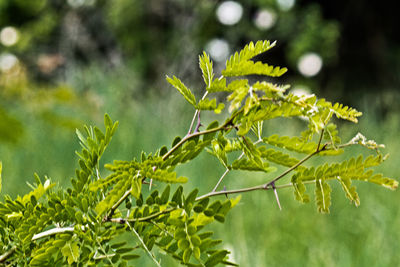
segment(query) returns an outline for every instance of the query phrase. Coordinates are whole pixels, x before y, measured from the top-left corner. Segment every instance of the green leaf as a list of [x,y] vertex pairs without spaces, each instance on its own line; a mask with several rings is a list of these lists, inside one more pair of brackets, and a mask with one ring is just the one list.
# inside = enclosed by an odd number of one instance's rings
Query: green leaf
[[244,47],[239,53],[237,52],[228,59],[226,63],[227,68],[228,66],[232,68],[242,62],[245,62],[260,54],[265,52],[272,48],[276,45],[276,42],[270,43],[270,41],[266,40],[264,41],[258,41],[255,45],[252,41]]
[[199,247],[194,247],[193,250],[193,254],[195,258],[199,260],[201,255],[201,252]]
[[89,150],[89,146],[87,140],[83,135],[77,128],[76,131],[76,136],[77,134],[79,141],[80,139],[80,144],[83,149],[85,149]]
[[259,91],[264,92],[266,97],[268,97],[281,98],[286,91],[286,90],[290,88],[290,85],[280,85],[274,84],[267,82],[264,81],[260,82],[259,81],[252,85],[253,90],[255,91]]
[[125,260],[131,260],[139,258],[140,256],[136,254],[126,254],[128,255],[123,255],[121,258]]
[[331,196],[330,198],[331,189],[330,187],[322,177],[318,178],[319,175],[317,173],[316,183],[315,181],[316,189],[315,188],[316,201],[317,207],[319,212],[324,213],[329,213],[329,208],[331,204]]
[[188,102],[194,106],[196,106],[196,101],[195,97],[191,91],[182,83],[182,81],[175,76],[172,77],[174,78],[171,78],[167,76],[167,81],[177,89],[184,97]]
[[253,160],[249,160],[245,158],[241,158],[243,159],[236,159],[232,164],[232,169],[237,170],[255,171],[272,172],[276,170],[276,168],[270,167],[269,166],[268,162],[264,162],[261,164],[258,163]]
[[111,128],[113,127],[113,123],[109,115],[106,113],[104,116],[104,124],[106,128]]
[[333,106],[330,102],[325,101],[327,102],[323,103],[329,107],[335,114],[337,118],[348,120],[353,122],[356,123],[358,122],[357,117],[360,117],[362,114],[362,112],[360,112],[355,109],[344,105],[339,103],[335,103]]
[[170,193],[170,185],[167,185],[164,190],[161,196],[161,204],[166,204],[168,201]]
[[198,204],[196,204],[193,208],[193,210],[197,213],[203,212],[204,210],[207,206],[209,202],[209,198],[205,198],[205,199],[200,200]]
[[217,139],[213,139],[215,140],[212,140],[212,147],[213,153],[224,166],[227,167],[227,156],[223,146]]
[[70,265],[75,262],[78,262],[79,256],[79,247],[77,242],[67,242],[63,248],[61,250],[62,255],[67,258],[68,264]]
[[130,178],[127,174],[125,174],[124,178],[114,185],[114,187],[110,190],[105,198],[96,205],[95,210],[98,216],[100,216],[105,212],[109,210],[125,193],[130,188],[136,186],[134,185],[135,183],[137,187],[135,190],[137,190],[131,194],[136,194],[136,196],[140,197],[140,193],[139,191],[139,196],[135,193],[140,190],[139,189],[138,187],[142,188],[141,187],[141,183],[137,182],[141,179]]
[[184,263],[188,263],[190,259],[192,252],[193,251],[189,248],[186,248],[184,251],[183,255],[183,259],[182,257]]
[[212,62],[206,52],[202,52],[204,53],[200,56],[199,57],[199,65],[202,72],[203,78],[208,89],[212,83],[214,76],[213,70],[213,66]]
[[117,243],[111,245],[111,248],[116,249],[124,246],[125,244],[126,246],[126,241]]
[[185,201],[185,206],[193,205],[194,202],[199,191],[196,187],[186,198]]
[[132,183],[131,192],[132,196],[133,196],[137,199],[141,198],[140,197],[142,185],[142,177],[140,176],[135,176],[134,178],[133,176]]
[[[283,166],[290,167],[291,167],[295,165],[300,161],[298,159],[294,158],[287,154],[283,152],[273,149],[268,149],[264,146],[258,148],[261,154],[261,157],[271,162],[273,162]],[[298,168],[301,167],[300,165]]]
[[172,172],[164,169],[158,169],[154,171],[152,170],[148,170],[150,171],[146,172],[146,177],[150,179],[152,179],[163,182],[172,183],[185,183],[188,181],[187,177],[176,177],[176,172]]
[[233,89],[233,92],[227,98],[227,100],[231,102],[229,109],[229,112],[232,112],[237,109],[240,108],[242,102],[248,94],[249,90],[248,80],[234,80],[228,87]]
[[332,146],[332,147],[336,149],[336,145],[341,143],[341,140],[338,134],[337,126],[335,124],[331,123],[330,123],[325,127],[324,138],[324,139],[330,141]]
[[190,243],[187,239],[183,238],[184,239],[180,239],[178,242],[178,248],[182,250],[185,250],[190,247]]
[[0,191],[1,193],[2,185],[2,163],[0,160]]
[[368,179],[368,182],[371,182],[382,186],[389,189],[394,190],[398,188],[398,186],[399,182],[393,179],[386,177],[385,177],[381,174],[376,174],[374,175]]
[[19,195],[17,198],[17,200],[23,202],[21,203],[25,204],[30,201],[31,201],[31,197],[34,196],[36,200],[39,200],[46,192],[46,191],[50,189],[56,185],[55,183],[51,183],[49,179],[47,179],[44,184],[40,184],[32,191],[25,195],[21,198]]
[[228,89],[226,83],[226,78],[222,78],[224,77],[222,76],[219,78],[214,80],[211,85],[207,88],[207,91],[212,93],[215,92],[230,91],[229,87]]
[[212,110],[217,114],[221,113],[221,112],[225,106],[223,103],[219,103],[217,107],[217,103],[215,98],[214,97],[211,101],[209,98],[205,98],[201,100],[200,100],[198,104],[196,105],[196,109],[203,110]]
[[343,178],[339,176],[336,176],[337,179],[340,183],[341,184],[347,198],[353,202],[355,206],[359,206],[360,204],[360,200],[358,195],[356,191],[356,187],[355,186],[351,186],[351,180],[348,178]]
[[283,74],[287,72],[287,68],[282,68],[278,66],[275,66],[269,65],[265,63],[249,61],[244,61],[246,62],[240,62],[240,63],[236,65],[230,66],[227,65],[226,69],[222,71],[222,74],[227,77],[237,76],[256,75],[264,75],[272,77],[279,77],[283,75]]
[[296,151],[294,152],[309,154],[315,152],[317,148],[317,143],[313,142],[308,142],[303,139],[299,137],[294,136],[296,137],[280,136],[276,134],[269,136],[270,137],[263,138],[263,141],[268,144],[278,147],[284,148],[291,151]]
[[273,77],[278,77],[284,74],[287,70],[286,68],[274,67],[264,63],[260,62],[255,62],[251,60],[255,56],[265,52],[275,46],[275,42],[271,43],[268,41],[258,41],[255,45],[252,41],[247,45],[238,53],[237,52],[233,55],[230,58],[226,63],[226,68],[221,72],[225,77],[234,76],[241,76],[248,75],[252,74],[265,75]]
[[206,261],[205,263],[204,263],[206,267],[210,267],[214,266],[223,261],[226,256],[229,252],[225,250],[219,250],[221,251],[217,251],[212,254],[211,255]]
[[307,203],[311,200],[310,199],[309,195],[304,192],[306,192],[306,188],[303,183],[299,178],[300,174],[296,174],[292,176],[292,182],[294,190],[295,199],[303,203]]
[[[204,141],[212,140],[214,137],[216,133],[217,132],[214,132],[205,134],[204,133],[203,140]],[[207,130],[213,129],[217,128],[219,124],[216,120],[212,122],[208,125]]]

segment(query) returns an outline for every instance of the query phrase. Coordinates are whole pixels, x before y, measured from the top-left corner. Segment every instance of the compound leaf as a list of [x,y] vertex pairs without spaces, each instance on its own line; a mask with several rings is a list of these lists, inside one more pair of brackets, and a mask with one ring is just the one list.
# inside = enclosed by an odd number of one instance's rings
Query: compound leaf
[[175,76],[172,77],[174,78],[171,78],[167,76],[167,81],[177,89],[184,97],[188,102],[194,106],[196,106],[196,101],[195,97],[188,87],[186,87],[180,79]]

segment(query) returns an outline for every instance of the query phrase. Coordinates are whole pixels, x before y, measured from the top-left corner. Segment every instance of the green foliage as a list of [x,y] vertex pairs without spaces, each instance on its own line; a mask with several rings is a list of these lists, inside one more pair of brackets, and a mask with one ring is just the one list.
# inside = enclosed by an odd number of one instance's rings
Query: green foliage
[[167,76],[167,81],[177,89],[184,97],[188,102],[194,106],[196,105],[196,101],[195,97],[188,87],[186,87],[180,79],[175,76],[172,77],[174,78],[171,78]]
[[[229,251],[217,247],[222,241],[213,237],[214,233],[206,228],[210,223],[226,223],[228,213],[240,201],[240,195],[234,198],[230,195],[258,190],[272,190],[279,203],[278,189],[292,187],[296,200],[307,204],[311,198],[307,193],[307,185],[315,187],[315,202],[319,212],[328,213],[331,205],[331,180],[340,183],[346,197],[357,206],[361,203],[354,184],[358,181],[373,183],[391,189],[397,189],[398,181],[374,173],[373,169],[388,158],[379,152],[383,146],[358,134],[346,144],[342,142],[336,126],[332,121],[333,116],[356,123],[361,113],[351,108],[311,96],[296,96],[287,92],[288,86],[262,82],[256,82],[250,85],[248,79],[227,80],[225,76],[243,76],[249,74],[261,74],[269,76],[280,76],[284,69],[277,67],[272,69],[264,63],[250,61],[254,57],[275,46],[266,41],[250,44],[229,59],[221,77],[216,79],[209,56],[204,53],[200,58],[206,93],[231,92],[227,99],[230,106],[224,122],[214,121],[201,131],[200,111],[206,110],[222,111],[223,106],[216,104],[216,98],[210,100],[205,96],[198,102],[188,88],[175,76],[166,78],[196,110],[188,133],[183,137],[175,137],[169,149],[165,146],[152,153],[142,152],[140,159],[126,160],[116,160],[111,164],[105,164],[107,175],[102,175],[99,162],[117,129],[118,122],[114,123],[106,113],[104,120],[105,130],[95,127],[84,127],[84,131],[76,131],[82,150],[77,153],[79,167],[71,180],[72,188],[60,188],[47,177],[42,181],[36,174],[32,190],[24,196],[13,199],[6,195],[0,205],[0,264],[13,265],[48,266],[74,265],[81,266],[109,265],[123,266],[132,265],[139,256],[138,251],[143,249],[156,266],[161,266],[154,251],[161,251],[185,266],[197,266],[236,265],[229,261]],[[195,188],[186,192],[183,187],[170,184],[187,182],[188,178],[177,174],[176,167],[194,159],[205,149],[226,168],[212,191],[199,195],[199,189]],[[305,131],[297,136],[291,137],[274,134],[263,134],[263,127],[270,119],[298,117],[305,122]],[[267,180],[262,184],[236,189],[229,189],[225,177],[231,171],[255,171],[263,173]],[[332,157],[344,153],[347,148],[356,145],[363,146],[376,155],[354,157],[340,162],[330,162]],[[324,163],[306,167],[306,162],[313,157],[321,157]],[[132,237],[133,243],[119,242],[115,240],[127,235]],[[285,184],[281,182],[291,174],[291,181]],[[217,190],[223,182],[224,190]]]
[[242,49],[239,54],[237,51],[234,55],[233,54],[230,58],[226,63],[226,68],[222,72],[223,75],[227,77],[236,76],[241,76],[254,74],[261,75],[265,75],[273,77],[278,77],[284,74],[288,70],[285,68],[271,66],[265,63],[255,62],[251,60],[255,56],[265,52],[275,46],[276,42],[272,43],[268,41],[258,41],[255,45],[252,41]]

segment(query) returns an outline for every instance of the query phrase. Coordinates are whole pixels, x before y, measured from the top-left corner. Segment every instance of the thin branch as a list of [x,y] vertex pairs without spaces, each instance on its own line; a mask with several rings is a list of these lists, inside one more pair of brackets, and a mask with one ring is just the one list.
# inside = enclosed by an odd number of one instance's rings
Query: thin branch
[[166,234],[170,236],[170,237],[174,237],[173,234],[172,234],[160,226],[156,223],[152,221],[149,222],[151,223],[162,231]]
[[161,215],[172,212],[172,211],[178,209],[174,207],[172,208],[166,209],[162,211],[155,213],[145,217],[137,218],[131,218],[133,219],[127,218],[108,218],[107,221],[117,223],[123,224],[127,222],[142,222],[151,220],[160,216]]
[[154,262],[155,262],[158,267],[161,267],[160,263],[157,260],[147,247],[144,242],[140,236],[136,231],[133,226],[132,228],[128,222],[125,223],[128,225],[128,226],[135,234],[139,240],[143,247],[149,255]]
[[[207,194],[197,197],[195,201],[199,201],[205,198],[221,195],[226,195],[242,193],[254,191],[259,190],[269,190],[273,188],[265,186],[269,184],[263,184],[257,186],[245,188],[230,190],[225,190],[207,193]],[[278,189],[292,186],[292,184],[286,184],[288,185],[276,186],[277,190]]]
[[[262,184],[257,186],[251,187],[238,189],[232,190],[224,190],[213,192],[208,193],[204,195],[197,197],[195,201],[199,201],[206,198],[211,197],[222,195],[226,195],[244,193],[259,190],[270,190],[274,189],[272,187],[268,187],[268,184]],[[279,185],[275,186],[276,189],[290,188],[294,184],[290,183],[289,184]],[[315,183],[315,179],[311,181],[304,181],[303,184],[308,184]]]
[[56,228],[50,229],[48,230],[34,235],[31,240],[33,241],[46,237],[53,235],[60,234],[58,233],[72,232],[74,231],[74,227],[66,227],[62,228]]
[[197,118],[197,122],[194,132],[196,132],[194,133],[199,132],[199,128],[202,126],[201,121],[201,116],[200,118],[201,111],[199,110],[197,114],[198,115]]
[[319,153],[324,150],[325,150],[326,146],[325,144],[321,149],[317,150],[314,152],[308,155],[304,158],[301,160],[296,164],[291,167],[278,176],[268,183],[266,185],[267,187],[273,184],[277,181],[279,180],[298,167],[313,156]]
[[325,131],[324,127],[321,131],[320,137],[319,140],[316,151],[319,151],[321,143],[324,133],[324,129]]
[[117,254],[114,253],[112,254],[102,255],[98,256],[94,256],[93,259],[96,260],[109,259],[109,258],[114,256]]
[[198,136],[205,135],[205,134],[217,132],[227,128],[228,126],[231,122],[231,120],[230,120],[218,127],[211,129],[199,132],[194,133],[189,135],[187,135],[182,139],[173,147],[165,154],[163,155],[162,159],[165,160],[174,152],[181,146],[186,142],[191,139]]
[[15,252],[16,248],[16,246],[14,246],[9,250],[4,253],[5,254],[0,255],[0,263],[2,263],[8,259],[8,257],[9,257]]
[[115,211],[121,204],[131,193],[131,190],[133,189],[128,189],[124,194],[111,208],[108,215],[105,216],[103,220],[106,221],[108,221],[110,217],[111,218]]
[[[222,175],[213,189],[212,192],[215,192],[222,181],[227,174],[228,172],[229,174],[230,169],[228,168],[227,167],[225,171]],[[236,159],[239,160],[246,154],[243,151],[240,156]],[[261,142],[263,141],[260,139],[258,140],[253,144],[256,145]]]
[[[325,150],[327,145],[325,144],[322,148],[308,155],[296,164],[291,167],[266,184],[259,185],[254,187],[245,188],[236,190],[221,191],[215,192],[211,192],[200,197],[196,198],[196,201],[200,200],[204,198],[216,195],[227,194],[225,195],[237,193],[246,192],[263,189],[267,190],[269,189],[273,189],[272,185],[276,184],[274,183],[279,180],[295,169],[313,156],[319,153],[324,150]],[[282,187],[275,186],[276,188],[280,188]]]
[[225,172],[223,174],[220,178],[215,186],[212,191],[213,192],[215,192],[222,181],[226,175],[230,170],[231,169],[226,168]]
[[[197,116],[198,116],[199,111],[197,108],[193,117],[189,128],[187,136],[188,134],[189,136],[192,132],[192,131],[194,124],[195,121]],[[208,91],[206,91],[201,100],[204,100],[207,95],[208,95]]]
[[193,134],[192,133],[192,129],[194,125],[194,123],[197,117],[197,115],[199,111],[200,110],[196,110],[190,125],[187,135]]
[[110,262],[111,266],[115,266],[109,257],[112,255],[107,254],[105,250],[101,244],[101,243],[97,241],[96,243],[97,243],[99,247],[102,251],[104,255],[104,259],[106,259]]

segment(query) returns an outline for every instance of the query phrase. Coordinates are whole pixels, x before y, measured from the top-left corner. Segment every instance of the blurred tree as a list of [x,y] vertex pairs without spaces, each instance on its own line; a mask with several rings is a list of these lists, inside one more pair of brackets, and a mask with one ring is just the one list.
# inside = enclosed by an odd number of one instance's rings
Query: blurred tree
[[[101,0],[37,0],[28,2],[19,1],[3,1],[0,5],[0,27],[13,26],[19,31],[20,39],[15,46],[6,47],[6,51],[14,52],[27,65],[30,73],[37,77],[44,77],[51,81],[55,78],[68,81],[70,69],[82,63],[94,63],[106,66],[128,66],[126,70],[136,72],[135,78],[142,80],[146,90],[166,86],[160,73],[176,73],[182,77],[195,79],[194,70],[188,67],[197,60],[193,55],[193,51],[198,53],[217,44],[229,51],[219,53],[225,55],[251,40],[264,39],[279,39],[278,50],[268,57],[270,62],[285,62],[290,70],[289,79],[300,81],[294,86],[307,87],[313,91],[323,91],[325,95],[351,102],[359,101],[361,93],[382,91],[399,92],[399,59],[398,28],[391,26],[396,24],[395,8],[391,2],[384,5],[362,1],[322,3],[314,0],[254,0],[222,1],[140,0],[136,1],[124,0],[107,1]],[[382,93],[380,104],[386,107],[392,107],[394,97],[385,97]],[[236,21],[225,23],[219,17],[237,16]],[[307,61],[312,72],[302,71],[300,66],[307,66]]]

